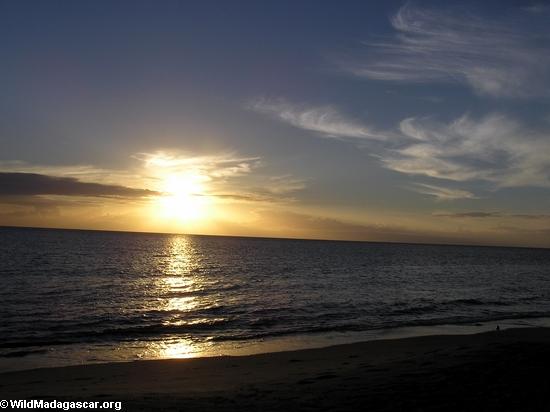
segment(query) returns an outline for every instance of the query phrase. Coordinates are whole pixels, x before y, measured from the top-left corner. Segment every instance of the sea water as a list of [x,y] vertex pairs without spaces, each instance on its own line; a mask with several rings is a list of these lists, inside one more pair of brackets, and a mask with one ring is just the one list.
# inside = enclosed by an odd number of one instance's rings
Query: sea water
[[383,335],[392,330],[424,330],[441,325],[471,326],[517,320],[518,324],[536,324],[538,320],[550,316],[550,250],[543,249],[301,240],[17,228],[0,228],[0,371],[27,368],[96,362],[251,353],[345,342]]

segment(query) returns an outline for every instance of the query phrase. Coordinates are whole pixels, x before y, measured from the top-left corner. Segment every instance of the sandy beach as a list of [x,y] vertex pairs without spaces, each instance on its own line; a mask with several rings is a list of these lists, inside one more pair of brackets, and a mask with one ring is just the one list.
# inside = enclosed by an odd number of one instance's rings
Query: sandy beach
[[545,410],[549,403],[550,328],[523,328],[471,335],[431,336],[375,341],[313,349],[246,356],[130,362],[29,370],[0,374],[0,399],[51,399],[76,401],[103,400],[123,401],[123,410],[203,411],[212,410],[316,410],[347,411],[363,409],[370,410],[434,410]]

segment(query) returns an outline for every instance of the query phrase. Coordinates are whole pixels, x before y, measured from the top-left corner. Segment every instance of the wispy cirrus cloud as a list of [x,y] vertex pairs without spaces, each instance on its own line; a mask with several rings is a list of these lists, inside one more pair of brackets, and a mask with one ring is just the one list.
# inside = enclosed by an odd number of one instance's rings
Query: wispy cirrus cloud
[[469,191],[455,188],[451,188],[435,185],[418,183],[410,187],[410,189],[419,193],[435,197],[438,200],[442,201],[462,199],[473,199],[477,198],[474,194]]
[[400,131],[406,137],[410,138],[409,142],[399,149],[386,152],[381,156],[381,160],[386,168],[410,175],[416,175],[461,182],[476,180],[490,182],[497,187],[516,187],[527,186],[550,187],[550,159],[547,155],[550,151],[550,139],[545,131],[534,131],[502,114],[491,114],[478,119],[465,115],[449,123],[442,123],[429,118],[407,118],[400,123]]
[[396,33],[393,37],[365,42],[366,58],[348,58],[340,62],[341,68],[358,76],[378,80],[401,82],[452,82],[465,83],[481,95],[514,97],[550,95],[550,79],[547,68],[550,63],[550,31],[536,32],[526,25],[519,22],[488,20],[473,14],[467,14],[450,9],[444,11],[417,7],[411,3],[406,3],[390,21]]
[[[369,145],[369,152],[379,160],[384,168],[408,175],[458,182],[482,181],[490,183],[494,189],[506,187],[550,187],[550,138],[550,131],[532,129],[506,115],[498,113],[492,113],[476,119],[468,114],[446,123],[431,117],[412,117],[403,119],[394,130],[377,131],[376,136],[382,136],[376,145]],[[307,122],[299,120],[304,113],[318,113],[318,109],[300,105],[287,104],[267,105],[263,103],[264,110],[257,110],[263,113],[275,114],[279,120],[312,132],[316,137],[339,139],[343,136],[343,127],[339,134],[329,133],[330,127],[321,127],[318,121],[315,128]],[[427,185],[414,187],[415,191],[441,199],[477,198],[474,194],[466,190],[452,189]],[[363,147],[368,140],[350,140]],[[364,125],[364,131],[374,129]],[[339,114],[339,118],[347,118],[343,115]]]
[[381,140],[385,140],[388,136],[378,132],[356,120],[344,115],[333,106],[310,106],[290,103],[281,99],[272,100],[260,99],[249,104],[248,108],[252,110],[269,116],[298,128],[318,133],[322,136],[329,138],[348,138]]
[[208,155],[193,155],[172,151],[159,151],[151,153],[137,153],[131,157],[143,163],[146,168],[166,171],[170,172],[193,171],[200,171],[213,177],[224,177],[244,175],[249,173],[261,164],[261,157],[242,157],[238,156],[233,153],[227,153]]

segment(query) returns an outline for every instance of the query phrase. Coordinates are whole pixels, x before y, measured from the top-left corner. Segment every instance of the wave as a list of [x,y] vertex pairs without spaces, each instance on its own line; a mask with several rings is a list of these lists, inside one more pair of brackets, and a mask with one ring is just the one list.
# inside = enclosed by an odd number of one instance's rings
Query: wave
[[533,319],[537,318],[550,317],[550,312],[530,312],[528,313],[503,313],[498,315],[478,316],[452,316],[437,318],[418,320],[412,320],[404,322],[379,322],[371,324],[356,322],[334,325],[319,326],[281,330],[271,330],[267,329],[263,332],[234,334],[225,334],[208,338],[209,341],[219,342],[230,341],[257,340],[284,336],[329,333],[362,332],[402,327],[425,326],[473,324],[502,320],[525,319]]
[[516,302],[505,301],[501,300],[484,300],[472,298],[466,298],[464,299],[454,299],[445,301],[435,302],[429,304],[419,305],[411,305],[410,303],[404,308],[389,309],[388,311],[389,315],[418,315],[432,312],[437,313],[445,312],[451,310],[457,310],[457,308],[462,306],[467,307],[472,306],[479,307],[483,306],[492,307],[496,306],[501,307],[514,306]]
[[212,321],[183,324],[168,324],[164,323],[141,326],[109,328],[97,331],[78,331],[56,334],[47,334],[40,337],[26,337],[9,341],[0,342],[0,348],[15,348],[39,346],[50,346],[90,342],[134,339],[148,337],[161,337],[171,335],[177,335],[197,333],[219,330],[227,326],[231,322],[227,320],[216,320]]
[[207,296],[218,293],[223,293],[240,289],[242,287],[239,285],[230,285],[232,286],[221,287],[207,288],[195,290],[189,290],[191,291],[186,290],[178,291],[177,289],[166,293],[161,296],[165,298],[192,297]]
[[37,349],[35,350],[27,350],[13,351],[4,353],[0,353],[0,358],[18,358],[27,356],[31,355],[42,354],[46,353],[49,351],[46,349]]
[[[194,339],[213,342],[254,340],[293,335],[348,332],[359,332],[409,326],[431,326],[447,324],[471,324],[509,319],[524,319],[550,317],[550,312],[533,311],[524,313],[514,312],[502,312],[476,316],[466,315],[462,316],[458,315],[436,317],[423,319],[409,319],[405,321],[397,321],[390,318],[375,320],[368,322],[358,320],[340,323],[310,326],[304,326],[304,322],[293,323],[287,322],[266,322],[259,327],[250,329],[250,325],[243,324],[233,325],[232,321],[225,319],[204,322],[181,324],[167,324],[163,323],[141,326],[109,328],[97,331],[87,331],[45,335],[38,337],[22,337],[0,343],[0,349],[40,348],[63,345],[104,342],[114,342],[138,340],[148,340],[155,341],[175,337],[185,336]],[[0,357],[9,357],[26,356],[26,353],[38,353],[41,349],[37,350],[5,352]]]

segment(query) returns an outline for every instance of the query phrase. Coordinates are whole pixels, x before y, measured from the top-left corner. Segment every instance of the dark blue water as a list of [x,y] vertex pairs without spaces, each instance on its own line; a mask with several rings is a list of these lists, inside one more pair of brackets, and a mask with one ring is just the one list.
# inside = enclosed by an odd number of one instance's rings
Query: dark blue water
[[40,366],[40,358],[49,357],[51,363],[78,362],[145,357],[191,356],[249,342],[265,342],[271,339],[358,332],[403,326],[472,323],[493,320],[550,316],[550,250],[494,247],[450,246],[268,239],[2,228],[0,234],[0,361]]

